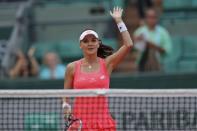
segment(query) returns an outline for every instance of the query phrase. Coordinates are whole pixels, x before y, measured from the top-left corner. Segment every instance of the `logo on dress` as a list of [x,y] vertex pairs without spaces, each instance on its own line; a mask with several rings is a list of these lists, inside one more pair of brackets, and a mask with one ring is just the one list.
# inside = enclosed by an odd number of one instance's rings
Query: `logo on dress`
[[101,76],[100,77],[101,80],[105,79],[105,75],[103,75]]
[[95,82],[97,80],[94,78],[90,78],[90,82]]

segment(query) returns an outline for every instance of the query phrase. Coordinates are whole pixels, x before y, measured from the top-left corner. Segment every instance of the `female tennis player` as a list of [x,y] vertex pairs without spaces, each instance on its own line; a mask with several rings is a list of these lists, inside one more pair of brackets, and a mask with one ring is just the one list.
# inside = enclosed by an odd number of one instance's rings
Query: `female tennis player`
[[[113,70],[120,63],[130,50],[133,45],[133,43],[125,25],[122,19],[122,15],[123,9],[119,8],[120,7],[115,7],[112,12],[110,10],[110,14],[115,21],[121,34],[123,43],[122,47],[116,52],[112,54],[113,49],[107,46],[103,45],[97,33],[93,30],[86,30],[80,35],[79,39],[80,43],[80,47],[83,52],[84,58],[81,59],[68,64],[65,76],[64,88],[67,89],[109,89],[110,76]],[[76,98],[74,102],[73,110],[72,112],[75,117],[81,119],[83,124],[82,130],[87,131],[115,131],[116,127],[115,120],[113,120],[111,116],[109,111],[107,98],[99,96],[100,97],[84,97]]]

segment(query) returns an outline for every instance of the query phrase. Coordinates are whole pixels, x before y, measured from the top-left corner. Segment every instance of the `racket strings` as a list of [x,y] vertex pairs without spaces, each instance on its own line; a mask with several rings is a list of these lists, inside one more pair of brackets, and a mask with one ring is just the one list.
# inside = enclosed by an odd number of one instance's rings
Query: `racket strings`
[[74,123],[78,121],[80,125],[78,126],[81,126],[81,120],[77,118],[75,118],[71,113],[69,116],[67,115],[64,116],[65,126],[65,131],[67,131]]

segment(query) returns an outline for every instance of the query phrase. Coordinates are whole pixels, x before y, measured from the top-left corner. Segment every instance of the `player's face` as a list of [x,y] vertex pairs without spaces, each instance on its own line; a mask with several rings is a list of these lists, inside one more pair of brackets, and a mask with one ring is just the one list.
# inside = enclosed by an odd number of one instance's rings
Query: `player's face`
[[97,53],[97,51],[99,47],[99,40],[93,35],[87,35],[80,43],[80,47],[83,51],[85,54],[90,55]]

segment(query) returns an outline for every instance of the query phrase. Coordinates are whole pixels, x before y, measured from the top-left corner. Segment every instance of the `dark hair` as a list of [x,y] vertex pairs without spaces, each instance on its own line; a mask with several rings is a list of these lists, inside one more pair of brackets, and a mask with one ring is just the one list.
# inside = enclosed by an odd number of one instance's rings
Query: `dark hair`
[[97,52],[97,56],[103,58],[105,58],[113,54],[114,49],[111,47],[107,45],[104,45],[100,39],[99,41],[99,47]]

